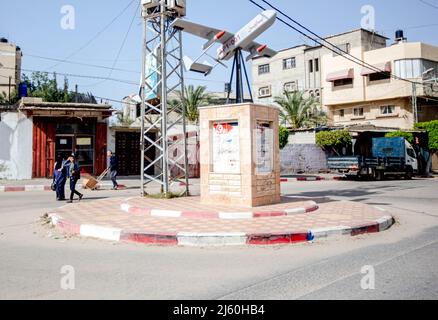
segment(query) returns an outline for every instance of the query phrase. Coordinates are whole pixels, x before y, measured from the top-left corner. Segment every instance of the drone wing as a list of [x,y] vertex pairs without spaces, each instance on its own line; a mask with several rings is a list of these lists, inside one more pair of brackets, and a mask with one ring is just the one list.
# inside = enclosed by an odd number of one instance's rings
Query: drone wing
[[[199,37],[205,39],[209,41],[216,42],[216,41],[223,44],[228,40],[234,36],[234,34],[219,29],[213,28],[199,24],[191,22],[178,18],[170,25],[173,27],[179,28],[186,32]],[[220,35],[220,38],[215,36]]]

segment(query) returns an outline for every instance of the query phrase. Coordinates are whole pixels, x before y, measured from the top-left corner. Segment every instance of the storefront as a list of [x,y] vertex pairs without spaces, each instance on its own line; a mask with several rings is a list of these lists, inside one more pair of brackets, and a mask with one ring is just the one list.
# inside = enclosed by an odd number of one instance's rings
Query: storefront
[[69,103],[46,103],[39,100],[23,100],[18,110],[33,119],[32,168],[32,178],[49,177],[53,176],[53,169],[56,158],[60,154],[65,160],[70,154],[75,154],[83,173],[94,175],[99,175],[107,168],[107,141],[108,119],[113,113],[110,105],[79,104]]

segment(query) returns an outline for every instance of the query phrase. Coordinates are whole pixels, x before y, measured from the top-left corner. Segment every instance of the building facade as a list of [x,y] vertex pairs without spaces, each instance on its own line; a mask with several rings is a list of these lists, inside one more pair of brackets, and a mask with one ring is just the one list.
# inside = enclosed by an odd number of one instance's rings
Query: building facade
[[324,89],[323,103],[327,108],[329,117],[334,125],[369,124],[381,127],[390,127],[404,129],[413,129],[414,123],[438,119],[438,86],[424,80],[427,74],[434,76],[438,71],[438,47],[417,42],[413,43],[399,41],[393,45],[383,48],[361,52],[356,52],[355,56],[361,56],[363,61],[376,68],[366,68],[342,58],[326,55],[322,58],[324,67],[322,76],[324,80]]
[[4,96],[8,100],[13,91],[17,89],[19,85],[21,80],[21,67],[22,53],[20,48],[14,44],[10,43],[6,38],[0,38],[0,94]]
[[[276,97],[280,96],[286,91],[307,91],[309,95],[319,98],[321,102],[324,89],[323,76],[323,56],[335,53],[320,45],[300,45],[289,49],[281,50],[274,58],[255,58],[252,65],[253,91],[254,98],[257,103],[269,104],[274,103]],[[353,54],[359,52],[385,47],[387,38],[366,30],[360,29],[327,37],[326,36],[325,40],[342,49]]]
[[110,105],[67,103],[47,103],[38,98],[23,98],[18,105],[12,107],[0,106],[0,132],[2,147],[0,151],[0,179],[21,180],[36,178],[47,178],[52,176],[56,157],[59,155],[65,158],[72,154],[76,154],[82,173],[86,174],[99,175],[107,168],[107,142],[108,120],[113,111]]

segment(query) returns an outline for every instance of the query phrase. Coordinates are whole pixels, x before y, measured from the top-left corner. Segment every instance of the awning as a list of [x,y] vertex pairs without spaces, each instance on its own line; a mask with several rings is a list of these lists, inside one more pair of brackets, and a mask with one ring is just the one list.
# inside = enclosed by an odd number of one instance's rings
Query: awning
[[350,79],[354,79],[354,70],[352,67],[351,69],[347,69],[342,71],[337,72],[328,74],[327,77],[327,82],[333,82],[339,80]]
[[[361,75],[363,76],[367,76],[373,74],[383,72],[390,72],[392,71],[391,62],[385,62],[387,63],[376,64],[378,65],[373,65],[374,69],[372,68],[366,68],[362,69]],[[379,71],[380,70],[382,71]]]

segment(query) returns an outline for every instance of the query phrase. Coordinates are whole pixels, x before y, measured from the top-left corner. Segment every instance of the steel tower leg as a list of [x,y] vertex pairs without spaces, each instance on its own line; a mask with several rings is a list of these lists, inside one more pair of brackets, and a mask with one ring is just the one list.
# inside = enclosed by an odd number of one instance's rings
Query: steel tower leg
[[[182,100],[184,89],[182,55],[182,41],[181,30],[170,28],[170,23],[177,17],[166,9],[166,1],[162,0],[160,6],[153,12],[143,13],[145,24],[145,31],[142,67],[142,81],[141,140],[141,171],[142,175],[141,182],[142,194],[146,195],[146,186],[153,182],[159,184],[163,193],[167,196],[172,190],[173,184],[179,185],[183,181],[186,185],[184,195],[189,193],[188,179],[187,138],[187,131],[184,105]],[[153,175],[150,171],[154,171]]]

